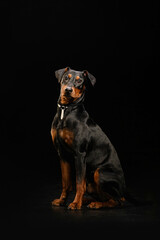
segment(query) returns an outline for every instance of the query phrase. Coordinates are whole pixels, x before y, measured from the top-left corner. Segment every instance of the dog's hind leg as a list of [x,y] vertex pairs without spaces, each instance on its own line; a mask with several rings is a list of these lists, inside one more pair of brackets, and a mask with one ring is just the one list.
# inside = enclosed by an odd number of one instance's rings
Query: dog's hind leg
[[111,208],[115,207],[119,205],[119,202],[115,200],[111,199],[107,200],[109,201],[102,202],[98,202],[94,201],[96,202],[91,202],[88,206],[88,208],[94,209],[105,208]]
[[113,197],[109,194],[108,193],[103,191],[100,184],[100,174],[99,169],[98,167],[94,173],[94,188],[96,191],[98,201],[94,201],[90,202],[90,205],[89,203],[88,208],[94,209],[105,208],[111,208],[115,207],[122,204],[120,203],[124,201],[124,199],[123,198],[119,200],[113,199]]

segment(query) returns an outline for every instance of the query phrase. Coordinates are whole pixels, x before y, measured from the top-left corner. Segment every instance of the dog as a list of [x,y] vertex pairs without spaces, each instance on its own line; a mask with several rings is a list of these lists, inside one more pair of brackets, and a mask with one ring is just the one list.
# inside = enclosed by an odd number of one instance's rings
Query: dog
[[[76,194],[73,202],[68,205],[68,209],[74,210],[77,209],[81,209],[83,204],[88,204],[88,208],[95,209],[109,207],[109,208],[118,206],[125,202],[125,195],[126,187],[124,175],[119,158],[115,149],[110,140],[102,130],[90,117],[84,106],[84,101],[86,86],[88,83],[94,86],[96,82],[96,78],[86,70],[82,71],[75,71],[68,67],[55,71],[55,75],[61,85],[60,94],[58,101],[57,112],[53,120],[51,127],[51,134],[52,140],[60,158],[61,171],[62,175],[62,192],[59,198],[52,201],[52,206],[60,206],[65,204],[69,193],[72,189],[71,167],[71,163],[74,162],[76,173]],[[88,200],[84,198],[85,191],[92,197]]]

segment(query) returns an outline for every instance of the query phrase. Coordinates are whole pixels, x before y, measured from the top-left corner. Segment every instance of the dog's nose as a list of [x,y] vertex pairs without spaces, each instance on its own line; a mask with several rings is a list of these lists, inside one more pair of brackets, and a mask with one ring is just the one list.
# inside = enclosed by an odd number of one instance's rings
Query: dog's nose
[[71,93],[73,91],[71,87],[66,87],[65,90],[66,93]]

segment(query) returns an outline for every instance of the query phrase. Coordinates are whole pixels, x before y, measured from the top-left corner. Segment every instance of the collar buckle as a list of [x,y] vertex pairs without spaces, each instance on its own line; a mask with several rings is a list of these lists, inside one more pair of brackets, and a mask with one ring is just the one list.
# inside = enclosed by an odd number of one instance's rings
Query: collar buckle
[[61,121],[64,117],[64,114],[65,110],[69,107],[58,104],[58,106],[61,110],[60,120],[61,118]]

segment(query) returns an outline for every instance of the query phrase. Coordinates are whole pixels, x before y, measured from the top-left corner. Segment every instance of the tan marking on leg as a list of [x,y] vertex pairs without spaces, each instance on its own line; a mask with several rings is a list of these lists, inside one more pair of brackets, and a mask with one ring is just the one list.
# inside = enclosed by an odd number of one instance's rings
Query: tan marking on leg
[[101,189],[100,182],[100,175],[99,170],[101,169],[97,168],[94,173],[94,180],[96,192],[98,195],[99,199],[103,202],[105,202],[111,199],[113,198],[106,192]]
[[111,208],[115,207],[119,204],[118,201],[116,201],[112,199],[109,200],[105,202],[92,202],[87,206],[90,208],[98,209],[101,208]]
[[52,205],[57,206],[63,205],[65,202],[69,192],[70,191],[72,190],[71,172],[71,168],[69,163],[61,160],[60,162],[61,166],[62,180],[62,191],[61,195],[59,199],[56,199],[52,201]]
[[52,127],[51,132],[51,134],[53,143],[54,143],[57,132],[55,128],[54,130]]
[[76,194],[75,198],[73,202],[69,204],[68,209],[74,210],[77,209],[81,209],[82,204],[83,196],[86,190],[86,180],[84,179],[80,182],[82,183],[77,183],[76,186]]
[[98,167],[94,173],[94,181],[98,186],[99,184],[99,169]]

